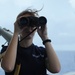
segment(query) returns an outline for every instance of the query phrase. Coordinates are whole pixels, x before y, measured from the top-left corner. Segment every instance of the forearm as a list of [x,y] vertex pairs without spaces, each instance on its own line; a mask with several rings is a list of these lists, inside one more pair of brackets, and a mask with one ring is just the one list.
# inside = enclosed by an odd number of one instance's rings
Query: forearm
[[58,58],[50,42],[46,42],[45,45],[46,50],[48,59],[48,65],[49,63],[48,68],[51,72],[59,72],[60,70],[60,63]]
[[17,51],[18,37],[18,34],[14,33],[12,38],[7,49],[5,54],[2,60],[1,67],[2,65],[3,69],[5,69],[7,71],[12,71],[14,68],[15,63],[16,59]]

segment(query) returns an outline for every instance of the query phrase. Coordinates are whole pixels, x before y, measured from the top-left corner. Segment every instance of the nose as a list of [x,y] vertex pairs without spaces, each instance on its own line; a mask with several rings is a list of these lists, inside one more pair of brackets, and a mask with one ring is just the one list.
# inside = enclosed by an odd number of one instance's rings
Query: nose
[[28,27],[28,31],[32,32],[31,31],[35,28],[33,27]]
[[29,31],[30,30],[34,29],[32,27],[28,27]]
[[37,29],[35,28],[37,27],[32,27],[29,26],[25,27],[25,30],[31,32]]

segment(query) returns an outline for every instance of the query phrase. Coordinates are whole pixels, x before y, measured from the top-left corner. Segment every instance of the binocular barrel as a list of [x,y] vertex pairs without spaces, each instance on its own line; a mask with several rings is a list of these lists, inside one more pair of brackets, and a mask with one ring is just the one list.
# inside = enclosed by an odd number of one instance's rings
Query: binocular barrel
[[18,20],[20,21],[18,22],[20,27],[29,26],[33,27],[36,26],[36,27],[45,25],[47,23],[47,19],[46,18],[42,16],[38,18],[39,17],[28,16],[30,17],[22,17]]

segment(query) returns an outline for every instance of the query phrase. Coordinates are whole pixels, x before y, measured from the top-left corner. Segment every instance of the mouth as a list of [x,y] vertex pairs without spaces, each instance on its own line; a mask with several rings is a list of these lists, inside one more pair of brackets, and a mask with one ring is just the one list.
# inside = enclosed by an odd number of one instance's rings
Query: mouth
[[26,33],[26,35],[30,34],[29,35],[33,33],[35,33],[33,32],[37,29],[36,28],[32,30],[25,29],[21,32],[25,35]]

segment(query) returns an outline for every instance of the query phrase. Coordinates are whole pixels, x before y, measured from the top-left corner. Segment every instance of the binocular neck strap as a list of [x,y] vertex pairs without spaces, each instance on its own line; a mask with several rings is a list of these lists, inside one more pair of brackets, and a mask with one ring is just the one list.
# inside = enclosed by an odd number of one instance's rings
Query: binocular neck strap
[[18,42],[21,42],[22,41],[32,33],[38,28],[36,28],[31,31],[33,32],[31,32],[22,39]]

